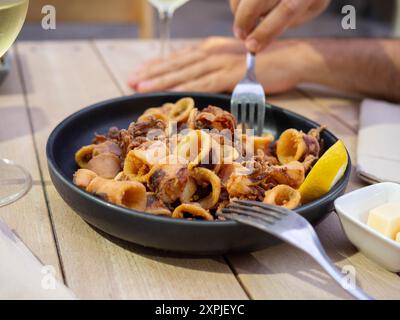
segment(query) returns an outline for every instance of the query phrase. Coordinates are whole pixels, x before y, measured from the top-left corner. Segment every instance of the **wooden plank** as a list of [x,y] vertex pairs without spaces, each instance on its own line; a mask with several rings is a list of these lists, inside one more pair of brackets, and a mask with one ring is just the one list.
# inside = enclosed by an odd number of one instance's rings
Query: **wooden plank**
[[[23,42],[18,47],[21,64],[26,85],[28,104],[31,111],[34,134],[38,150],[38,154],[43,171],[43,177],[46,182],[50,181],[47,169],[45,148],[48,136],[53,128],[67,116],[80,109],[101,100],[120,95],[115,87],[88,43],[72,42],[60,42],[55,45],[51,42]],[[75,57],[70,59],[67,57]]]
[[[11,71],[5,82],[0,87],[0,117],[2,121],[0,128],[0,158],[7,158],[13,160],[28,170],[31,174],[33,179],[34,185],[27,195],[13,204],[0,208],[0,216],[19,236],[38,258],[46,265],[52,265],[56,272],[58,279],[62,280],[62,276],[54,238],[46,204],[43,193],[31,132],[26,105],[25,106],[24,94],[18,72],[18,68],[16,58],[13,51],[11,51],[12,58]],[[34,108],[30,111],[38,116],[40,112]]]
[[[309,299],[350,298],[347,294],[328,277],[317,264],[304,254],[286,244],[282,244],[253,254],[231,255],[227,256],[243,284],[252,298],[261,299]],[[331,258],[340,266],[351,265],[356,268],[358,280],[363,288],[377,298],[400,298],[398,288],[400,284],[397,276],[384,270],[356,251],[346,238],[341,228],[339,220],[335,214],[331,214],[326,220],[317,227],[319,235]],[[304,115],[320,123],[324,124],[344,141],[354,162],[357,143],[357,137],[355,133],[356,117],[356,109],[352,109],[353,103],[343,99],[331,100],[331,105],[318,103],[302,93],[294,92],[271,98],[270,102]],[[129,74],[146,59],[151,58],[154,54],[154,42],[112,41],[95,41],[96,46],[108,65],[116,81],[125,93],[131,92],[126,83]],[[348,191],[359,188],[365,185],[353,174]],[[352,120],[345,124],[338,117],[339,112],[335,112],[329,108],[345,111],[347,115],[351,115]]]
[[358,98],[353,97],[351,98],[344,95],[340,95],[321,90],[300,90],[301,93],[310,99],[345,125],[352,129],[355,133],[358,131],[359,119],[359,112],[361,100]]
[[[218,299],[222,298],[242,299],[246,296],[229,267],[221,257],[209,258],[170,257],[163,254],[120,242],[101,235],[90,227],[67,207],[50,183],[46,183],[46,190],[68,285],[81,298],[152,298],[181,299],[201,298]],[[49,42],[47,43],[23,43],[19,45],[23,73],[29,90],[27,95],[29,107],[36,107],[41,109],[48,119],[46,127],[34,136],[40,153],[40,166],[46,171],[44,147],[49,131],[68,114],[88,104],[121,94],[97,56],[89,42]],[[38,119],[33,119],[34,127]]]
[[222,257],[203,258],[169,254],[145,248],[119,240],[97,231],[82,221],[60,198],[53,186],[48,186],[51,211],[57,215],[55,219],[57,228],[57,234],[60,245],[66,273],[69,286],[82,298],[143,299],[246,299],[246,296]]
[[[131,73],[145,61],[152,58],[159,56],[160,50],[160,44],[158,40],[126,41],[128,40],[95,40],[94,44],[100,55],[105,59],[111,74],[124,94],[129,94],[133,93],[132,89],[127,85],[127,80]],[[172,47],[176,49],[185,45],[192,44],[196,42],[192,40],[182,40],[176,41],[176,40],[171,43]]]

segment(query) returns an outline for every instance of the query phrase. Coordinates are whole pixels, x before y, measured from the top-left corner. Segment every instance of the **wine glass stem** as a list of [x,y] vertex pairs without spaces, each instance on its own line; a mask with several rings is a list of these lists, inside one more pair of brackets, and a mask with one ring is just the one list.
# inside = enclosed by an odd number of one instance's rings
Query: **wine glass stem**
[[161,10],[159,11],[160,23],[160,31],[161,51],[161,55],[164,59],[170,52],[171,29],[171,23],[173,16],[173,11],[171,10]]

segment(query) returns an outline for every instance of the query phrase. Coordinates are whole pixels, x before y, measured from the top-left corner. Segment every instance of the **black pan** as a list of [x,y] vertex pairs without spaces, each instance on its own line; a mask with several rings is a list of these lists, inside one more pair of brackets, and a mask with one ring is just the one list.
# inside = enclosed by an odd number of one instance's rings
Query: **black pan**
[[[48,165],[51,178],[58,192],[68,205],[90,224],[116,237],[148,247],[177,252],[197,254],[218,254],[241,251],[254,251],[276,243],[276,239],[250,227],[231,221],[192,221],[152,215],[127,209],[104,201],[76,187],[72,182],[72,177],[77,168],[74,159],[74,154],[80,147],[91,143],[94,133],[106,133],[111,126],[125,128],[148,108],[161,105],[167,102],[174,102],[183,97],[189,96],[194,98],[197,107],[202,108],[210,104],[229,110],[231,97],[222,95],[191,93],[161,93],[123,97],[99,103],[81,110],[68,117],[55,128],[48,139],[47,148]],[[335,199],[344,193],[350,177],[351,165],[350,160],[345,174],[329,193],[319,199],[295,210],[314,225],[318,223],[330,213]],[[288,128],[294,128],[305,131],[319,126],[317,123],[287,110],[273,106],[268,106],[265,127],[278,134]],[[334,144],[338,139],[330,132],[326,130],[321,134],[327,148]]]

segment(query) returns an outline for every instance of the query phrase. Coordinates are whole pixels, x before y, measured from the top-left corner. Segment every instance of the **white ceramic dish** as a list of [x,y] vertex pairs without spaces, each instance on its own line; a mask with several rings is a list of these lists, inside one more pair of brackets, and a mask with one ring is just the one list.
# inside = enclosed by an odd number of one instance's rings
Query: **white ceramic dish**
[[381,265],[388,270],[394,272],[400,272],[400,243],[390,239],[382,235],[367,225],[368,213],[372,209],[388,202],[400,202],[400,184],[392,183],[379,183],[349,193],[337,199],[334,204],[337,213],[340,219],[345,233],[349,240],[362,252],[367,256]]

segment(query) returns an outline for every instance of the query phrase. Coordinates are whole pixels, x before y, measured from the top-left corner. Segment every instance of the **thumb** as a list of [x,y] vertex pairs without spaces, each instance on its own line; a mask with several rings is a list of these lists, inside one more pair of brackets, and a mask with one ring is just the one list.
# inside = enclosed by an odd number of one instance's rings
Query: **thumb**
[[249,51],[255,53],[259,52],[285,31],[299,15],[301,15],[306,12],[312,0],[281,0],[279,4],[270,12],[246,39],[246,46]]

